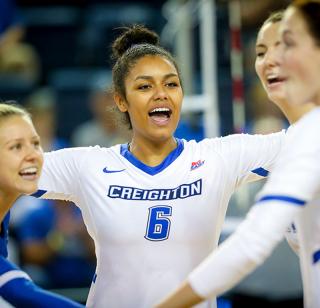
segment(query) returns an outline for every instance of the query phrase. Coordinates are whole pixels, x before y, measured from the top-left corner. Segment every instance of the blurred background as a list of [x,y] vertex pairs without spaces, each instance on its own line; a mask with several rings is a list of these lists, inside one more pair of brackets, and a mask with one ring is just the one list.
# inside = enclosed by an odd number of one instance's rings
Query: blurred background
[[[16,100],[30,111],[46,151],[72,146],[85,146],[98,144],[104,146],[127,142],[131,133],[115,120],[111,110],[114,105],[112,97],[106,92],[111,83],[111,65],[110,58],[111,42],[119,33],[119,27],[135,23],[143,24],[160,34],[162,45],[175,54],[180,65],[186,94],[181,121],[176,133],[176,137],[200,140],[205,137],[221,136],[242,132],[263,134],[278,131],[288,125],[281,113],[267,98],[254,71],[256,34],[263,21],[273,11],[284,7],[290,2],[285,0],[216,0],[160,0],[154,1],[68,0],[0,0],[0,100]],[[75,205],[24,197],[19,199],[12,212],[10,250],[10,258],[20,265],[38,284],[84,303],[86,299],[95,268],[94,246],[82,221],[81,213]],[[282,242],[268,261],[234,289],[219,300],[219,307],[302,307],[302,289],[297,256],[291,251],[286,242]],[[258,183],[241,190],[235,194],[229,207],[221,241],[232,233],[247,211],[262,183]]]

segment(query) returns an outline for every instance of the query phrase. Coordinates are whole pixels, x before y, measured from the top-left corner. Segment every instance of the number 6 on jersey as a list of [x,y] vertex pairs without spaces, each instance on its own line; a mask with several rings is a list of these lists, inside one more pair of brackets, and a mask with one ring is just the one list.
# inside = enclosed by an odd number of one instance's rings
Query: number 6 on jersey
[[148,221],[147,225],[145,238],[152,241],[159,241],[166,240],[169,236],[171,222],[169,218],[166,218],[172,215],[172,207],[168,206],[155,206],[150,208],[149,209]]

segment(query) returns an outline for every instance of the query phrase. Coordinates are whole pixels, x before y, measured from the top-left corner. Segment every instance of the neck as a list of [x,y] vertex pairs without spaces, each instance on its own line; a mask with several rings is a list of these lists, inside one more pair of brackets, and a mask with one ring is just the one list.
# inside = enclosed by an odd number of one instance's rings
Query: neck
[[17,200],[18,196],[14,195],[15,196],[6,194],[5,195],[2,191],[0,194],[0,224],[1,224],[5,216],[8,212],[16,200]]
[[297,106],[292,107],[292,106],[286,103],[287,104],[283,104],[279,105],[279,107],[282,111],[288,120],[290,124],[294,124],[296,122],[304,115],[313,109],[316,105],[312,103],[308,103]]
[[152,167],[160,164],[169,154],[171,152],[178,146],[174,137],[172,137],[162,142],[156,142],[148,140],[140,140],[134,137],[129,145],[129,149],[132,154],[138,159],[145,164]]

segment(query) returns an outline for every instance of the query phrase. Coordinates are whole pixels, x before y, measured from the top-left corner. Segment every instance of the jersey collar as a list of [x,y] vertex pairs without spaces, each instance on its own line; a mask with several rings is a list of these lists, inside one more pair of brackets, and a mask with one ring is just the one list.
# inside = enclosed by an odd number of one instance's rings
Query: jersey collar
[[155,175],[161,172],[162,171],[177,159],[183,150],[184,148],[184,144],[182,140],[176,138],[177,143],[177,147],[163,160],[163,162],[156,166],[152,167],[146,165],[137,159],[128,149],[128,144],[121,144],[120,153],[123,157],[124,157],[132,164],[136,167],[148,174],[151,175]]

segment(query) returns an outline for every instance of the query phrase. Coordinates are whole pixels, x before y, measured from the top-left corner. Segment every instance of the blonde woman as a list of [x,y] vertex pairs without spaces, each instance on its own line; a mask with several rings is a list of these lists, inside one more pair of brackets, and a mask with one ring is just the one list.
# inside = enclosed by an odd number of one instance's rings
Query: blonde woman
[[0,178],[0,220],[1,224],[0,237],[0,295],[8,302],[16,307],[51,308],[56,307],[79,308],[84,306],[62,297],[46,291],[36,286],[28,276],[16,266],[6,259],[8,255],[7,247],[8,237],[8,229],[11,207],[18,197],[24,194],[30,194],[36,191],[38,187],[38,182],[42,168],[43,160],[43,155],[40,143],[40,139],[34,127],[29,114],[22,108],[8,103],[0,103],[0,165],[1,169]]

